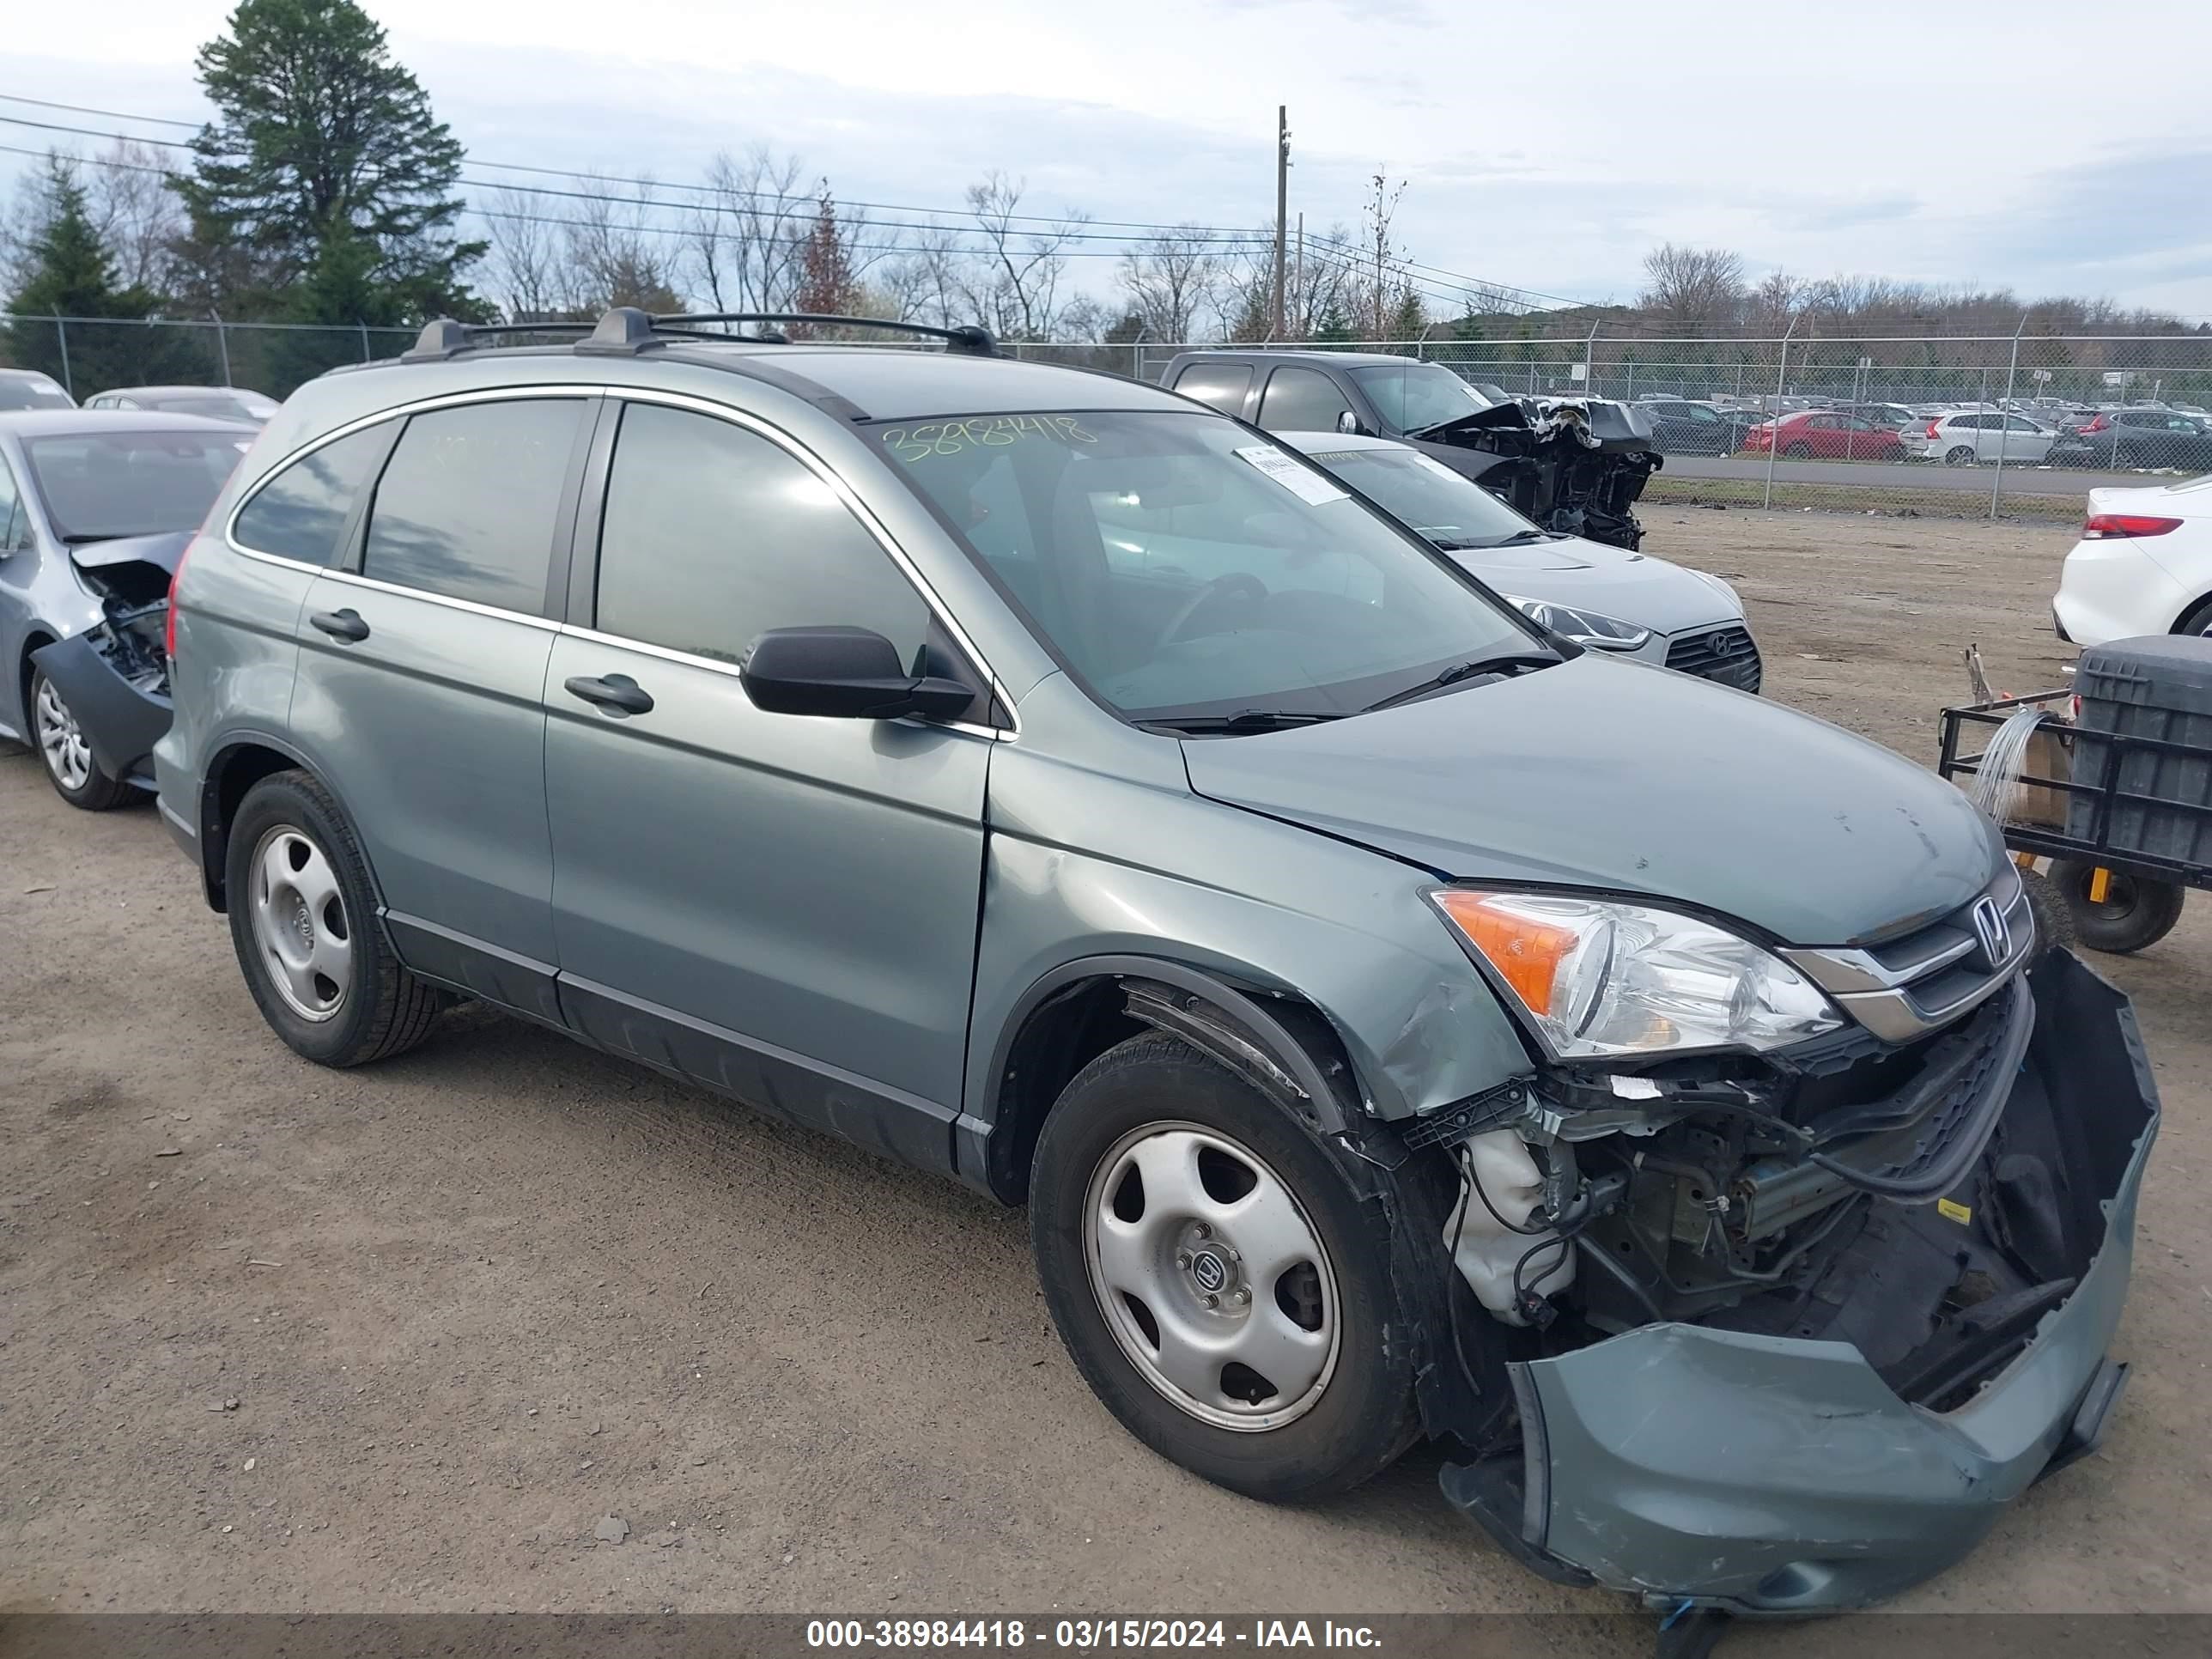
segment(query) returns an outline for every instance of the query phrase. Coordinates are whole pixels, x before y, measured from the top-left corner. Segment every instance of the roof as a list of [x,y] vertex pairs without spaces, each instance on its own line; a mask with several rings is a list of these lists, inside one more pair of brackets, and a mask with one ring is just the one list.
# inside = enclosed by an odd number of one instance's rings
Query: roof
[[[1427,360],[1410,358],[1401,354],[1310,349],[1277,349],[1261,345],[1243,348],[1210,348],[1178,354],[1178,359],[1215,360],[1265,359],[1269,362],[1358,367],[1367,366],[1410,366]],[[1437,366],[1449,368],[1449,365],[1438,362]]]
[[220,396],[256,398],[265,396],[250,388],[209,385],[156,385],[108,387],[96,396],[118,395],[135,397],[155,396]]
[[1190,409],[1188,400],[1121,376],[1005,358],[838,345],[723,347],[688,343],[678,356],[694,362],[728,355],[747,366],[760,365],[799,376],[832,394],[844,398],[873,419],[896,420],[933,416],[1061,410]]
[[248,424],[196,416],[131,410],[89,410],[74,408],[0,412],[0,433],[24,439],[68,435],[89,431],[136,432],[204,431],[257,437],[259,429]]
[[32,380],[46,384],[60,385],[54,378],[42,371],[15,368],[0,368],[0,378]]

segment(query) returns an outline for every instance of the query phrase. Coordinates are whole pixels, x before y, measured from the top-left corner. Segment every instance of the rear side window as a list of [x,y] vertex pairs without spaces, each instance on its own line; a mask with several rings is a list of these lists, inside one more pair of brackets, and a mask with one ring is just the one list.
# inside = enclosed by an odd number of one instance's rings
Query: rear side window
[[356,497],[391,440],[389,424],[381,424],[340,438],[284,466],[258,490],[239,515],[232,534],[241,547],[318,566],[336,562],[339,537]]
[[376,488],[362,563],[363,575],[428,592],[535,616],[544,611],[553,532],[583,404],[580,400],[538,398],[464,405],[417,415],[410,420]]
[[1261,407],[1259,423],[1269,430],[1301,431],[1336,431],[1339,417],[1350,408],[1345,397],[1328,376],[1316,370],[1286,367],[1277,368],[1268,380]]
[[1224,413],[1241,417],[1254,375],[1250,365],[1199,363],[1186,368],[1172,390],[1206,403]]
[[845,625],[866,628],[889,638],[905,663],[917,663],[930,631],[927,604],[836,493],[788,453],[757,434],[712,416],[637,403],[624,412],[611,466],[600,541],[595,625],[602,632],[734,664],[764,630],[784,627]]

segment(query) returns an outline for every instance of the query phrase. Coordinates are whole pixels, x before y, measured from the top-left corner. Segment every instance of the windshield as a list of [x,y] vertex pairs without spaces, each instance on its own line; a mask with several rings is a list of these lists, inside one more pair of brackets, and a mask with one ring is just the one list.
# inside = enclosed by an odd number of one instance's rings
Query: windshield
[[75,408],[73,401],[60,386],[41,377],[0,374],[0,411]]
[[1466,661],[1543,648],[1518,617],[1286,450],[1218,416],[1167,410],[1018,414],[877,427],[884,459],[1011,595],[1031,626],[1096,697],[1130,720],[1261,714],[1352,714]]
[[1310,459],[1439,546],[1455,550],[1497,547],[1514,540],[1534,540],[1545,533],[1491,493],[1428,456],[1407,448],[1354,448],[1307,451]]
[[1352,369],[1352,376],[1389,427],[1396,432],[1414,432],[1463,417],[1491,405],[1488,399],[1450,370],[1438,364],[1410,362],[1401,366],[1371,366]]
[[103,430],[23,440],[31,477],[57,534],[65,541],[79,542],[197,529],[251,441],[240,434],[220,432],[123,432]]

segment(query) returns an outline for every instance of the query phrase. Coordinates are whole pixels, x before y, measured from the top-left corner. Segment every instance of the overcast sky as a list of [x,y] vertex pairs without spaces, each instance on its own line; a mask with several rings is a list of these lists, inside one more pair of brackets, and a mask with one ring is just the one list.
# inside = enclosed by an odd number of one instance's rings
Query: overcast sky
[[[1400,239],[1426,264],[1578,300],[1632,297],[1643,251],[1662,239],[1739,248],[1755,272],[1850,273],[2088,295],[2212,318],[2212,107],[2202,76],[2212,56],[2212,7],[2199,0],[2134,0],[2118,9],[2027,0],[1963,7],[1880,0],[1761,9],[1685,0],[1123,0],[1080,6],[1028,0],[370,0],[369,7],[473,158],[695,179],[713,152],[765,141],[799,153],[846,198],[957,208],[963,185],[994,167],[1025,177],[1036,210],[1242,226],[1272,218],[1274,106],[1289,104],[1294,136],[1291,205],[1314,227],[1356,222],[1364,177],[1381,167],[1406,182]],[[165,117],[204,116],[190,62],[227,12],[200,0],[99,0],[95,9],[17,6],[0,64],[0,91]],[[53,137],[13,127],[0,143],[39,145]],[[1109,263],[1086,261],[1086,287],[1105,288]]]

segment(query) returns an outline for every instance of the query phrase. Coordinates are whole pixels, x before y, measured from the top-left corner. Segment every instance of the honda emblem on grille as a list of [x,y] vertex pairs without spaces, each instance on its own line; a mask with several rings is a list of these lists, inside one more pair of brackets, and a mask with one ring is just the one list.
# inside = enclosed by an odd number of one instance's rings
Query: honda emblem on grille
[[2008,927],[2002,910],[1994,898],[1985,896],[1976,901],[1971,910],[1972,923],[1987,967],[1993,971],[2001,967],[2009,956],[2012,946]]

